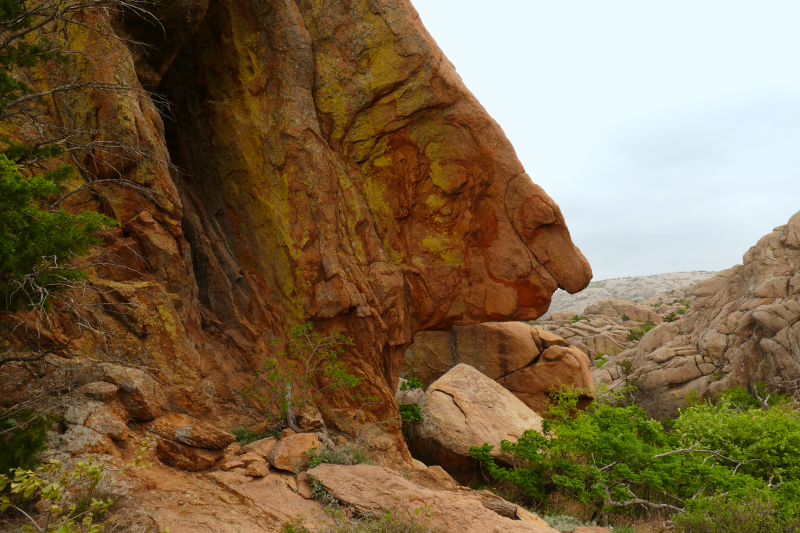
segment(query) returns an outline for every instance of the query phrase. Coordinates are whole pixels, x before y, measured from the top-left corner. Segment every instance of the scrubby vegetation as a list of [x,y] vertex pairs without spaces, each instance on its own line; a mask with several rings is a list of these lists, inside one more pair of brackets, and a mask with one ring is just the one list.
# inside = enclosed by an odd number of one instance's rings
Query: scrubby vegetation
[[637,327],[630,329],[626,340],[633,341],[638,341],[649,331],[655,328],[657,326],[653,322],[648,320],[641,327]]
[[528,430],[518,442],[503,441],[502,450],[514,457],[515,468],[501,467],[490,457],[491,445],[472,448],[472,455],[481,461],[492,483],[514,486],[522,501],[540,510],[548,510],[555,494],[580,505],[586,520],[625,524],[638,518],[658,516],[671,518],[681,532],[733,532],[786,533],[800,530],[800,406],[785,397],[774,399],[768,406],[738,387],[720,395],[715,402],[706,401],[680,410],[678,417],[667,424],[651,419],[640,407],[625,400],[629,395],[604,393],[586,411],[576,411],[578,391],[556,392],[542,434]]
[[379,514],[355,517],[334,506],[327,511],[335,526],[307,526],[304,519],[296,520],[286,523],[283,533],[434,533],[438,530],[432,523],[430,512],[424,510],[412,509],[407,505],[402,505],[395,509]]
[[329,333],[320,333],[314,330],[313,324],[309,322],[285,330],[285,341],[273,341],[274,346],[283,346],[285,350],[277,352],[274,358],[267,359],[257,373],[257,378],[253,385],[243,391],[243,396],[254,400],[263,406],[265,416],[268,421],[279,424],[284,422],[294,431],[301,431],[295,420],[295,412],[307,407],[322,409],[323,405],[322,399],[326,398],[326,404],[336,404],[335,395],[346,392],[352,399],[366,403],[375,399],[362,397],[354,390],[364,379],[350,374],[339,359],[344,352],[345,347],[353,345],[353,339],[342,334],[335,330]]

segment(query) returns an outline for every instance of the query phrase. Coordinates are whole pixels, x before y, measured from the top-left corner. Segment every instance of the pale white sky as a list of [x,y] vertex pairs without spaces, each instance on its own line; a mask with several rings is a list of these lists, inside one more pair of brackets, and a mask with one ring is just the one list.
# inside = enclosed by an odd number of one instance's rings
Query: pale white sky
[[745,250],[800,209],[800,3],[796,0],[493,0],[412,0],[424,23],[471,90],[504,129],[529,174],[562,208],[574,240],[592,263],[596,279],[677,271],[725,269],[740,262]]

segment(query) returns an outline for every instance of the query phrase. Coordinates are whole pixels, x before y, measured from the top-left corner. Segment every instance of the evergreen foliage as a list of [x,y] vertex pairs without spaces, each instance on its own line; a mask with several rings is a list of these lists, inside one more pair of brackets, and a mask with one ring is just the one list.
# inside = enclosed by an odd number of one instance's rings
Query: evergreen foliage
[[115,222],[95,211],[85,211],[78,214],[70,214],[63,210],[51,212],[39,207],[40,201],[59,194],[59,182],[69,177],[74,171],[71,166],[62,167],[43,176],[23,177],[16,164],[0,154],[0,298],[0,312],[12,312],[33,304],[42,303],[49,291],[56,290],[86,276],[85,271],[70,265],[74,257],[86,254],[91,246],[100,242],[94,235],[102,228],[112,226]]
[[54,417],[43,416],[39,417],[33,410],[24,409],[20,410],[9,409],[0,413],[0,475],[7,475],[13,469],[32,469],[39,463],[38,454],[46,448],[47,432],[53,424]]

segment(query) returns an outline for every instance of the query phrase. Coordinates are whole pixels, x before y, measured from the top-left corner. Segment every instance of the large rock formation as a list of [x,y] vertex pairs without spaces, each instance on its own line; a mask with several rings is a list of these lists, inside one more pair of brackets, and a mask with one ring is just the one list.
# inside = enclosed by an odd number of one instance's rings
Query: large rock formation
[[[93,91],[57,96],[53,119],[65,127],[92,124],[94,139],[111,147],[89,155],[84,163],[103,179],[129,178],[152,195],[106,185],[104,197],[72,198],[94,206],[120,223],[106,245],[132,269],[106,266],[98,270],[99,303],[114,312],[103,319],[111,336],[101,345],[87,335],[72,342],[76,351],[99,357],[114,357],[149,368],[172,406],[232,422],[248,405],[238,393],[251,382],[254,368],[273,353],[269,343],[288,326],[311,319],[319,330],[339,329],[356,340],[344,358],[349,369],[364,379],[362,392],[380,398],[369,417],[386,420],[397,412],[393,397],[405,349],[417,331],[496,320],[534,319],[547,310],[554,290],[581,291],[591,279],[590,266],[572,242],[559,207],[525,172],[507,138],[466,87],[425,29],[409,0],[315,2],[308,0],[182,0],[156,10],[161,25],[101,10],[87,17],[70,36],[89,52],[61,70],[37,73],[36,84],[107,82],[154,89],[173,104],[166,126],[148,93]],[[110,28],[142,45],[105,38],[99,27]],[[21,373],[5,385],[24,393],[28,374]]]
[[[617,386],[625,380],[617,365],[626,359],[632,363],[631,377],[638,382],[644,394],[646,405],[657,414],[669,415],[689,391],[696,391],[703,397],[709,397],[733,385],[749,386],[762,381],[771,388],[795,391],[800,372],[800,213],[796,213],[789,221],[761,239],[744,255],[743,263],[695,285],[693,304],[681,320],[661,325],[645,335],[635,351],[621,354],[595,374],[597,378]],[[615,372],[618,376],[597,374],[606,370]]]

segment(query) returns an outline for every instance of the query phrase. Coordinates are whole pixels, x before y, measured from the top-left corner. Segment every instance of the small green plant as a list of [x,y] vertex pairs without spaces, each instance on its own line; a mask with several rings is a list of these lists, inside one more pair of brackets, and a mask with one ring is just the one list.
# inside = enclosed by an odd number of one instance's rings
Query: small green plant
[[[324,414],[328,412],[321,399],[334,399],[337,394],[348,391],[348,396],[358,402],[375,402],[375,398],[365,398],[353,391],[364,379],[348,373],[340,359],[346,347],[353,345],[353,339],[341,334],[335,330],[328,334],[321,334],[315,331],[312,322],[290,328],[285,333],[285,350],[277,354],[275,358],[266,360],[258,371],[255,383],[243,391],[243,396],[257,400],[265,409],[265,414],[269,421],[276,422],[285,419],[292,429],[300,431],[294,419],[294,412],[308,406],[316,407]],[[274,346],[280,345],[280,341],[273,341]]]
[[570,319],[570,323],[572,324],[576,323],[580,321],[585,321],[589,322],[589,320],[587,317],[576,315]]
[[350,465],[363,464],[371,464],[366,449],[359,445],[354,443],[346,442],[339,445],[335,448],[329,448],[323,445],[321,448],[306,453],[309,458],[306,469],[311,469],[322,464]]
[[255,431],[254,429],[241,426],[236,426],[228,431],[236,437],[236,441],[243,445],[246,445],[259,440],[270,437],[280,438],[280,432],[277,431],[264,433]]
[[[358,517],[352,517],[350,513],[346,513],[336,505],[332,505],[325,511],[334,522],[333,526],[316,526],[306,527],[304,518],[296,519],[287,523],[284,527],[283,533],[435,533],[438,529],[433,522],[433,514],[428,507],[416,508],[412,507],[410,503],[402,503],[395,508],[373,513],[367,513]],[[312,484],[312,494],[314,489]]]
[[607,359],[598,359],[596,362],[596,368],[600,368],[606,363],[610,360]]
[[623,314],[621,318],[624,321],[630,321],[630,317],[626,314]]
[[75,171],[73,167],[62,167],[43,176],[24,178],[18,167],[4,155],[0,155],[0,313],[10,313],[37,305],[44,305],[49,294],[62,290],[77,281],[86,277],[86,271],[74,265],[74,258],[88,254],[90,247],[102,241],[95,235],[101,229],[115,226],[116,222],[94,211],[71,214],[62,209],[54,212],[40,208],[38,203],[46,199],[58,196],[63,182],[71,178]]
[[675,321],[679,318],[676,312],[674,311],[673,311],[664,316],[664,321],[668,323],[674,322]]
[[686,309],[685,308],[681,308],[677,310],[677,314],[683,316],[681,315],[685,315],[686,311]]
[[[401,403],[399,410],[403,424],[408,424],[414,422],[421,422],[424,420],[419,407],[417,404],[411,404],[405,405]],[[403,398],[409,391],[421,389],[424,385],[420,378],[415,376],[411,376],[400,385],[400,390],[404,392]]]

